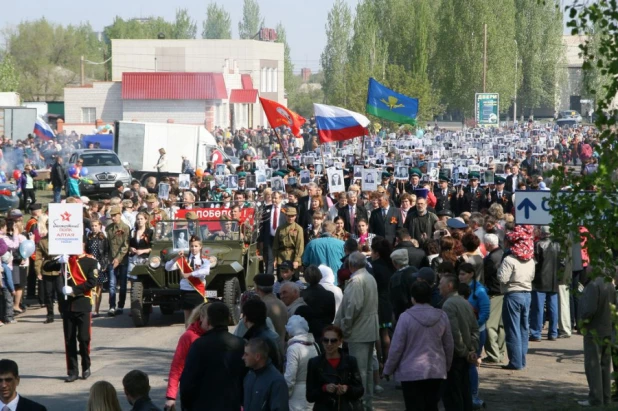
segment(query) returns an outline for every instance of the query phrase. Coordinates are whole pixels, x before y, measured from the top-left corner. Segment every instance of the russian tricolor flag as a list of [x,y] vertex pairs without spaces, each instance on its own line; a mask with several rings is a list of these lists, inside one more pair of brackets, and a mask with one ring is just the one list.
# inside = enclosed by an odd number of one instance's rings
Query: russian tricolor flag
[[369,119],[363,115],[343,108],[332,106],[314,103],[314,111],[319,135],[321,143],[337,141],[341,141],[363,136],[367,134],[367,128],[370,123]]
[[55,133],[51,128],[42,118],[38,117],[35,121],[34,129],[33,131],[36,136],[43,140],[47,141],[51,139],[55,138]]

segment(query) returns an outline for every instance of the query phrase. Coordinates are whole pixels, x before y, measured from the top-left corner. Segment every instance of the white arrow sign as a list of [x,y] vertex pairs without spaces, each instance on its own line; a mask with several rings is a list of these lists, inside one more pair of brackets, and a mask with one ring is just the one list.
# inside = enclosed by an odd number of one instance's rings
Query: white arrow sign
[[[515,222],[518,224],[541,225],[549,225],[552,221],[552,216],[550,213],[550,209],[549,202],[551,195],[550,191],[539,191],[517,190],[515,196]],[[564,192],[560,192],[559,195],[563,193]]]

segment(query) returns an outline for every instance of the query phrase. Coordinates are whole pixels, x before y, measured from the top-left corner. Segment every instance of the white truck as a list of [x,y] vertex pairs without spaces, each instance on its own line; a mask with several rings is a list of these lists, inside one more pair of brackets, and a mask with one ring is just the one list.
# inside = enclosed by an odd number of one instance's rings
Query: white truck
[[177,175],[181,172],[182,156],[187,156],[194,168],[205,168],[207,162],[211,160],[212,152],[217,148],[214,136],[202,126],[164,123],[155,123],[120,121],[115,123],[114,149],[123,163],[127,163],[132,172],[133,177],[142,180],[149,176],[157,173],[155,166],[159,158],[159,148],[165,148],[167,158],[167,175]]

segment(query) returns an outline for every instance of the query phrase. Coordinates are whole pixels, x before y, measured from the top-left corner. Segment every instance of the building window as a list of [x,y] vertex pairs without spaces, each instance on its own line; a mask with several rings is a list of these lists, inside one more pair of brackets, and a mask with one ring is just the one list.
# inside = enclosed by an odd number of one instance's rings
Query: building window
[[277,84],[278,76],[278,70],[275,68],[273,68],[271,73],[272,75],[272,80],[271,78],[272,86],[272,90],[273,92],[277,92],[278,90],[278,82]]
[[272,70],[271,68],[267,68],[266,75],[266,91],[268,92],[272,92]]
[[92,107],[82,107],[82,123],[95,123],[96,121],[96,108]]

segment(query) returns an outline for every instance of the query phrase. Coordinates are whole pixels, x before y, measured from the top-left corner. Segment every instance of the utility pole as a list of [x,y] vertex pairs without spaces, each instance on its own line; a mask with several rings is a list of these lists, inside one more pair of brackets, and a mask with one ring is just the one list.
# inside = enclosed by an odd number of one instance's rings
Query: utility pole
[[515,42],[516,46],[515,53],[515,85],[514,102],[513,117],[515,123],[517,120],[517,100],[518,78],[518,44],[516,39]]
[[487,67],[487,25],[485,22],[484,27],[484,43],[483,64],[483,93],[487,92],[486,91],[486,87]]
[[80,60],[81,70],[81,76],[80,80],[81,86],[84,86],[85,84],[85,63],[84,56],[82,55]]

